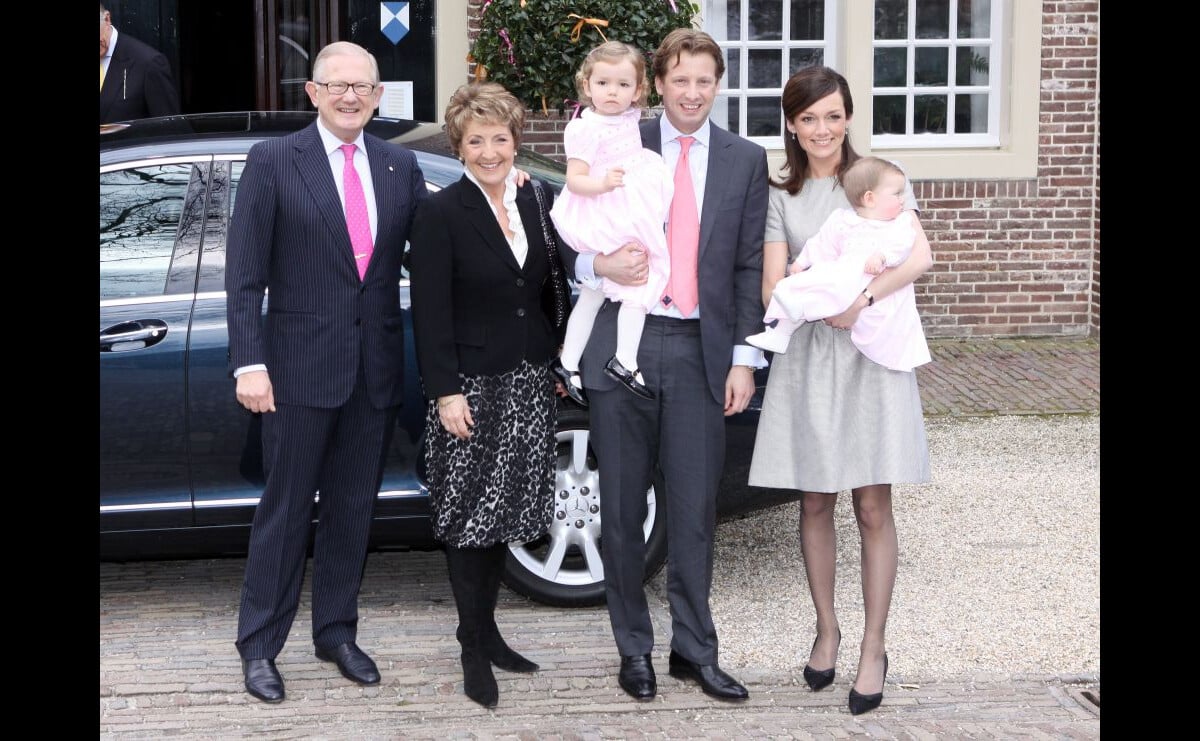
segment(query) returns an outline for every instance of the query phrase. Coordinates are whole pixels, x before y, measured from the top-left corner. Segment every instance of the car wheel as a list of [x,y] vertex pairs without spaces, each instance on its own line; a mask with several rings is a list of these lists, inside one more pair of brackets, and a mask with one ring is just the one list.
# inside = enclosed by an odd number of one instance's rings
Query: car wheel
[[[560,407],[556,432],[557,445],[554,516],[548,533],[536,541],[509,544],[504,581],[513,591],[548,605],[568,607],[596,606],[605,602],[600,505],[601,493],[596,458],[589,444],[589,428],[587,411],[572,407]],[[666,561],[666,532],[665,511],[658,505],[656,491],[663,487],[658,478],[647,491],[647,516],[643,525],[643,532],[647,542],[645,580],[657,574]]]

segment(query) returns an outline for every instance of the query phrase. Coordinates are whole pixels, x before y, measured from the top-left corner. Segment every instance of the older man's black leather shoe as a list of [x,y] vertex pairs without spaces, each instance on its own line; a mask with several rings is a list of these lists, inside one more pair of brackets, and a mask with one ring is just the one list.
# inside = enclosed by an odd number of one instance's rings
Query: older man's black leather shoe
[[680,679],[691,679],[697,681],[705,693],[722,700],[741,701],[748,699],[748,692],[744,686],[720,669],[717,664],[701,665],[688,661],[673,650],[669,657],[669,672],[671,676]]
[[324,661],[332,661],[336,663],[341,674],[352,681],[365,685],[377,684],[381,678],[375,662],[369,657],[353,642],[346,642],[333,649],[316,648],[316,657]]
[[652,700],[656,694],[656,678],[650,654],[638,656],[622,656],[618,679],[619,686],[632,697],[640,701]]
[[283,681],[272,659],[243,659],[242,663],[246,689],[249,694],[267,703],[277,703],[282,701],[285,696]]

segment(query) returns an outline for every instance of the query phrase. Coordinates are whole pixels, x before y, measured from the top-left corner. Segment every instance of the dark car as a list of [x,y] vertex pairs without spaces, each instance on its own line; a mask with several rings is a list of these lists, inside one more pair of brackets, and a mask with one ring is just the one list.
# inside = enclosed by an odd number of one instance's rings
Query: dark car
[[[99,140],[100,180],[100,557],[105,560],[244,555],[252,516],[264,483],[260,442],[261,418],[238,405],[227,369],[226,307],[223,277],[227,231],[247,153],[255,141],[296,131],[314,120],[315,112],[257,112],[168,117],[102,126]],[[560,402],[555,520],[545,538],[511,547],[504,581],[515,591],[547,604],[577,606],[604,602],[597,465],[588,443],[588,413],[565,399]],[[409,278],[398,285],[407,327],[405,395],[375,512],[371,548],[434,548],[422,453],[425,405],[416,368],[409,312]],[[765,372],[759,372],[760,390],[748,411],[729,418],[727,463],[718,506],[724,515],[780,502],[780,493],[747,488],[745,481]],[[415,150],[429,188],[435,191],[461,178],[462,168],[439,125],[374,118],[366,130]],[[647,491],[647,579],[661,568],[666,554],[664,517],[653,487]],[[516,164],[559,190],[566,176],[562,164],[523,150]]]

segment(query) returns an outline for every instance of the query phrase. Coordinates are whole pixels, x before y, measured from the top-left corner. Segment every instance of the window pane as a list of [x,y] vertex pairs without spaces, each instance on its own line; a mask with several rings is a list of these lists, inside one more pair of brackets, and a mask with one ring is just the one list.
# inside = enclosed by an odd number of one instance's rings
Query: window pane
[[916,95],[914,99],[914,134],[935,133],[942,134],[947,133],[946,119],[947,109],[947,95]]
[[192,169],[191,164],[171,164],[104,173],[99,176],[99,261],[100,275],[99,298],[105,299],[163,295]]
[[949,0],[916,0],[916,38],[927,39],[949,39]]
[[790,56],[789,71],[789,75],[793,74],[800,69],[811,66],[824,65],[824,53],[823,49],[792,48],[789,52]]
[[782,50],[771,50],[756,49],[748,51],[749,88],[765,88],[782,86]]
[[794,41],[799,40],[824,40],[824,12],[825,0],[791,0],[791,28],[790,39]]
[[719,96],[714,104],[711,117],[714,122],[731,132],[741,132],[740,98],[736,97]]
[[782,131],[781,120],[781,99],[778,95],[770,97],[753,97],[747,98],[748,113],[747,118],[747,136],[780,136]]
[[905,134],[905,110],[906,100],[904,95],[884,95],[873,97],[873,134]]
[[907,66],[907,49],[903,47],[879,48],[874,50],[874,87],[893,87],[906,85]]
[[307,110],[310,104],[304,86],[309,77],[315,42],[309,19],[312,15],[311,0],[278,0],[276,8],[278,23],[278,66],[280,105],[282,110]]
[[782,3],[778,0],[750,0],[749,15],[749,29],[748,40],[782,40]]
[[988,96],[984,94],[964,94],[955,96],[955,134],[974,133],[986,133],[988,125]]
[[740,49],[727,49],[726,54],[727,58],[726,63],[726,70],[724,87],[727,89],[738,89],[741,87],[740,66]]
[[958,38],[988,38],[990,34],[990,24],[991,4],[990,0],[958,0],[957,34]]
[[874,39],[907,39],[908,9],[908,0],[875,0]]
[[956,51],[956,85],[987,85],[989,81],[989,69],[990,47],[982,46],[975,47],[959,47]]
[[726,38],[732,40],[741,40],[741,35],[740,15],[741,11],[741,0],[726,0]]
[[914,84],[918,86],[944,86],[948,84],[949,49],[945,47],[920,47],[915,50],[915,69]]

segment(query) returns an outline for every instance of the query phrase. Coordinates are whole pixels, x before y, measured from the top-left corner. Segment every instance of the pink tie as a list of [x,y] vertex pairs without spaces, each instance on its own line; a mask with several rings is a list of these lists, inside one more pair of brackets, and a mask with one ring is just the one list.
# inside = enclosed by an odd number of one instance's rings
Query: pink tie
[[356,148],[355,144],[345,144],[340,147],[344,155],[343,181],[345,196],[345,212],[347,225],[357,269],[361,280],[365,275],[373,249],[373,243],[370,227],[367,207],[360,178],[353,164],[353,159]]
[[690,136],[682,136],[678,138],[681,148],[674,176],[674,194],[669,208],[667,238],[670,255],[670,281],[663,298],[663,304],[668,306],[674,303],[685,318],[691,315],[698,304],[698,287],[697,282],[698,260],[699,223],[694,190],[690,172],[688,151],[695,138]]

